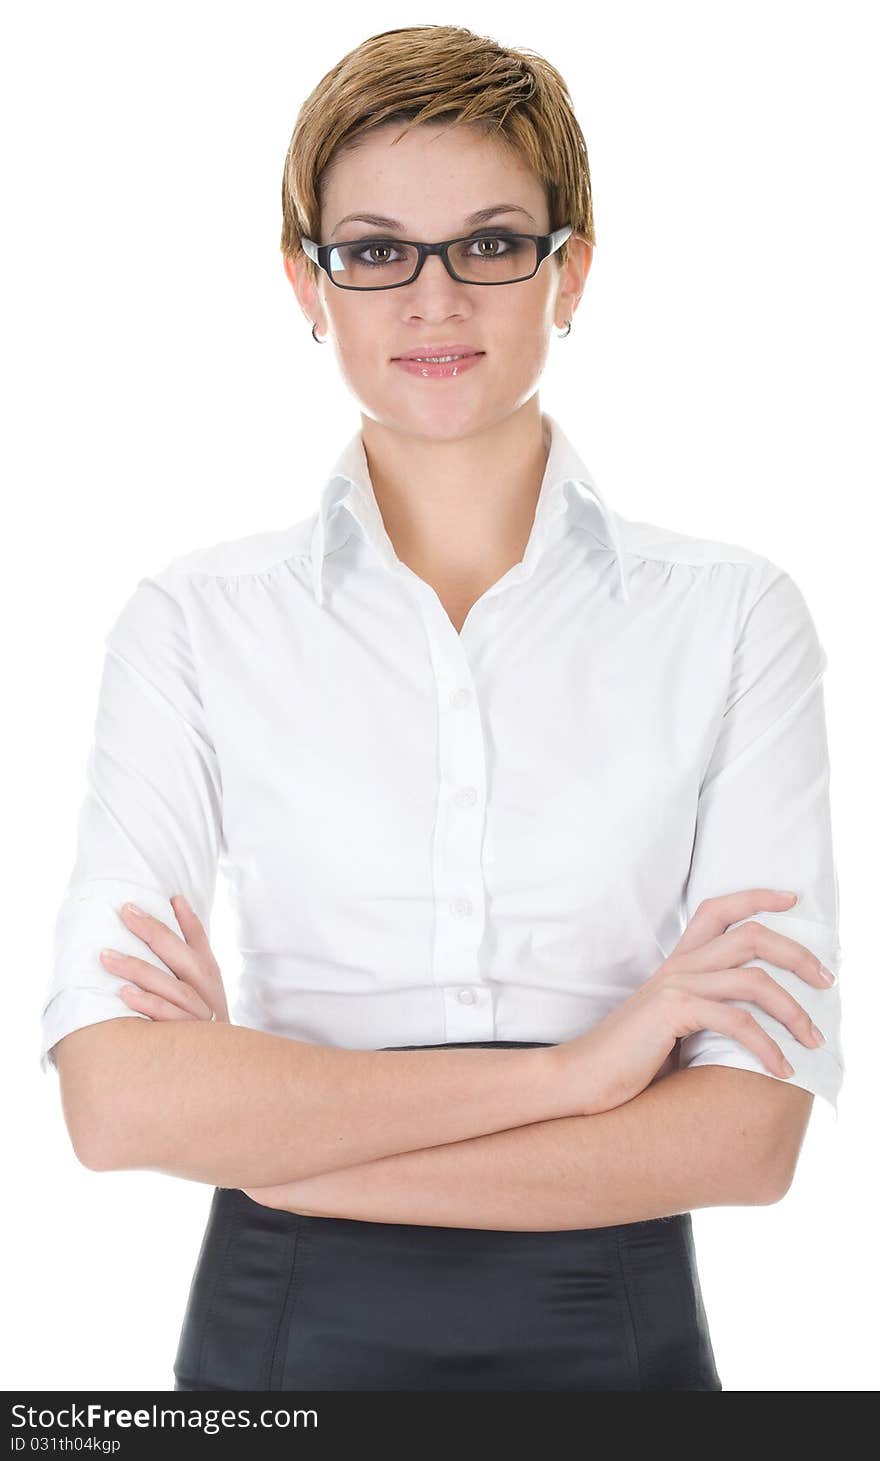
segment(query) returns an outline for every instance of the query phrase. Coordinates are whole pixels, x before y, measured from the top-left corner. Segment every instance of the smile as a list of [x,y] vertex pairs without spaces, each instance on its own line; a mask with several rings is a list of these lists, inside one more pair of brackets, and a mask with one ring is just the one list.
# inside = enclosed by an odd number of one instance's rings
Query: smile
[[475,367],[484,357],[483,352],[458,356],[425,357],[421,358],[396,359],[392,362],[409,373],[423,379],[432,379],[457,378]]

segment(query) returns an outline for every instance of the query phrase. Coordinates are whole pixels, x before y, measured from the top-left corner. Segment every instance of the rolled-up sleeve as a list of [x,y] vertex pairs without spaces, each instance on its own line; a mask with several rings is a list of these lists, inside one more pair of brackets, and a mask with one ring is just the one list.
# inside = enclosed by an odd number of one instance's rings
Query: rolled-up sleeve
[[[827,658],[803,595],[788,573],[765,559],[755,587],[747,602],[733,657],[729,690],[718,734],[700,789],[695,838],[684,900],[687,921],[705,898],[749,888],[789,889],[799,895],[790,912],[759,911],[749,917],[803,944],[839,977],[841,954],[838,936],[838,886],[832,842],[829,763],[823,685]],[[815,988],[790,970],[758,957],[742,962],[764,969],[802,1005],[825,1035],[825,1044],[816,1049],[802,1045],[786,1026],[751,1001],[729,1001],[748,1010],[779,1045],[795,1071],[788,1081],[827,1099],[837,1117],[837,1100],[843,1077],[840,982],[829,988]],[[725,1034],[700,1030],[680,1042],[680,1068],[711,1064],[757,1071],[777,1080],[758,1056]]]
[[141,579],[107,635],[93,739],[87,765],[86,792],[79,816],[74,866],[55,921],[53,965],[41,1012],[40,1069],[55,1068],[54,1044],[75,1029],[118,1017],[148,1018],[127,1006],[119,995],[125,981],[105,970],[98,957],[105,946],[136,956],[169,973],[173,972],[123,923],[119,912],[124,901],[135,902],[182,936],[169,898],[183,892],[208,930],[214,894],[221,833],[221,786],[216,754],[206,724],[188,630],[182,578],[172,564],[156,575]]

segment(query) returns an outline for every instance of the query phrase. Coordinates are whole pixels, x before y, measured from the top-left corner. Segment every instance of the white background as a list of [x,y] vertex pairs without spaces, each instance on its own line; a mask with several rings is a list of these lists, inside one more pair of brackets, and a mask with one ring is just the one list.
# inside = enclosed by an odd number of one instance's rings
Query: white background
[[[360,419],[337,374],[332,347],[317,348],[282,271],[280,192],[283,161],[299,105],[328,68],[372,33],[412,23],[455,23],[546,55],[566,76],[591,157],[597,238],[593,267],[570,337],[553,343],[540,401],[566,428],[613,506],[625,516],[749,546],[785,567],[804,590],[830,661],[826,677],[835,848],[840,884],[846,1074],[838,1122],[818,1097],[794,1185],[780,1205],[700,1210],[694,1220],[704,1297],[725,1390],[860,1390],[876,1388],[877,856],[876,717],[870,712],[878,665],[877,419],[878,247],[875,7],[866,3],[587,3],[569,11],[530,4],[374,5],[347,16],[334,6],[150,3],[21,6],[7,22],[0,90],[3,130],[4,507],[4,985],[4,1385],[9,1389],[171,1389],[174,1352],[212,1189],[152,1172],[93,1173],[77,1163],[64,1126],[56,1074],[38,1070],[39,1011],[49,972],[53,920],[71,868],[106,632],[139,578],[185,550],[297,521],[313,509],[323,476]],[[221,887],[213,943],[232,987],[237,960]]]

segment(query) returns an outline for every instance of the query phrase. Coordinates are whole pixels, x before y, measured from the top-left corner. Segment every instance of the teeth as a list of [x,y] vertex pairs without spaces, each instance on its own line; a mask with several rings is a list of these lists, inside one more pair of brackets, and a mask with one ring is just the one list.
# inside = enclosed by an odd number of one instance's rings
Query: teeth
[[462,355],[449,355],[442,357],[410,357],[414,362],[421,363],[445,363],[464,358]]

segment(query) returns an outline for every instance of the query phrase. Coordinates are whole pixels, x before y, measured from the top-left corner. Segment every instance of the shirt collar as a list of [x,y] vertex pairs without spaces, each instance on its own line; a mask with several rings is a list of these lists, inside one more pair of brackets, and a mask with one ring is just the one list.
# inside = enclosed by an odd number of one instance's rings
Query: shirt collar
[[[570,513],[576,521],[584,522],[592,534],[615,555],[621,594],[625,602],[631,601],[621,535],[621,522],[556,419],[546,412],[542,415],[545,443],[549,442],[549,453],[536,507],[535,518],[520,569],[521,578],[532,573],[552,531],[558,531],[563,514]],[[342,543],[357,526],[390,569],[399,562],[384,525],[371,482],[361,429],[343,447],[322,489],[311,538],[312,583],[317,604],[323,604],[323,565],[327,554]]]

